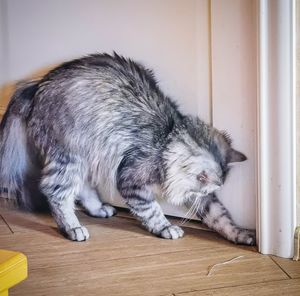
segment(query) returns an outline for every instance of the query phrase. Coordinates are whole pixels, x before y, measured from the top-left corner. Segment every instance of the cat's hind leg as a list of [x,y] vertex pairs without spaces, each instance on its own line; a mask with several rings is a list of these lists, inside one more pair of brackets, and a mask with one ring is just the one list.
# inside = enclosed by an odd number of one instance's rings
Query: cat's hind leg
[[89,184],[85,183],[80,193],[79,194],[79,202],[81,205],[90,216],[102,218],[108,218],[116,214],[117,210],[112,206],[106,203],[102,203],[102,202],[96,189],[92,188]]
[[79,160],[74,157],[60,155],[58,158],[47,161],[42,171],[42,176],[40,184],[40,188],[43,194],[47,197],[51,210],[53,216],[59,227],[60,231],[70,239],[76,241],[85,241],[90,237],[87,229],[81,225],[75,214],[74,207],[74,202],[76,197],[80,192],[84,182],[85,174],[84,169]]

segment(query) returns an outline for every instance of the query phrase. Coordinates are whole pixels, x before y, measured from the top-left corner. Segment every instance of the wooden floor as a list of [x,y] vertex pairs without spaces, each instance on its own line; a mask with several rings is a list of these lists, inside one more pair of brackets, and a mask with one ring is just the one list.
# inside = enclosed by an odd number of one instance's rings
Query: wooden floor
[[[21,251],[27,255],[29,262],[29,276],[27,280],[10,290],[10,296],[73,295],[99,295],[104,296],[125,295],[136,295],[140,296],[155,295],[202,296],[213,295],[286,295],[300,295],[300,263],[269,256],[260,255],[254,247],[244,247],[234,245],[222,239],[216,234],[205,229],[199,229],[199,224],[191,223],[185,227],[185,238],[173,241],[156,238],[144,231],[134,219],[128,217],[127,212],[121,212],[115,217],[108,219],[91,218],[80,212],[78,214],[83,224],[89,229],[91,236],[89,241],[80,243],[68,241],[59,234],[51,217],[47,215],[29,214],[4,210],[0,210],[0,248]],[[221,265],[215,265],[224,262],[229,263]],[[180,224],[180,220],[173,220]]]

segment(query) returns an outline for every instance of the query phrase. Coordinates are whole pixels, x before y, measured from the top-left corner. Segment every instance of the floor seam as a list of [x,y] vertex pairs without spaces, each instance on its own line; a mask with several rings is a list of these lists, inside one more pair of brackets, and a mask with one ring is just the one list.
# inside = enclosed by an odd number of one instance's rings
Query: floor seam
[[277,263],[276,260],[274,260],[272,256],[269,256],[269,257],[282,271],[287,275],[289,279],[292,279],[292,277],[285,271],[283,267],[279,266],[281,265]]
[[172,295],[174,294],[175,296],[179,295],[183,295],[188,293],[197,292],[201,292],[214,290],[218,290],[228,288],[244,287],[259,284],[265,284],[275,282],[279,282],[293,280],[295,279],[289,278],[287,279],[282,279],[274,280],[259,282],[250,283],[246,284],[230,286],[217,287],[213,288],[199,289],[195,289],[187,291],[179,292],[171,294]]
[[7,226],[12,234],[14,234],[14,232],[3,216],[0,214],[0,216],[3,221]]

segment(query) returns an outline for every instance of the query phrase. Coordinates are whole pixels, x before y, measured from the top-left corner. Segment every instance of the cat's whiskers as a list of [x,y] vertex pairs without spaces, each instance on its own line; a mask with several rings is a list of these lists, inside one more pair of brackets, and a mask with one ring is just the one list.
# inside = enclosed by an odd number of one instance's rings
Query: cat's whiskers
[[197,212],[199,208],[200,204],[200,199],[198,199],[196,198],[193,203],[189,210],[187,212],[184,219],[181,220],[181,224],[179,225],[184,225],[184,224],[192,219],[192,218]]
[[191,216],[190,217],[189,221],[196,215],[200,208],[202,203],[200,198],[197,198],[196,201],[196,206]]
[[195,200],[192,205],[185,214],[185,217],[181,219],[180,225],[183,225],[187,220],[191,211],[193,211],[193,208],[195,204]]

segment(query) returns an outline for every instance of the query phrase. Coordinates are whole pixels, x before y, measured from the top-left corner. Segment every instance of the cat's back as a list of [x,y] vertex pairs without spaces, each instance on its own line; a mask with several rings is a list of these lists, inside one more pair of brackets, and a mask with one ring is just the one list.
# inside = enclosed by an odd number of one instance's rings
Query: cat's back
[[114,55],[104,54],[96,54],[90,55],[77,59],[66,62],[55,68],[45,75],[39,84],[38,97],[41,101],[46,93],[49,100],[55,101],[55,97],[60,97],[61,100],[70,102],[80,100],[80,98],[88,100],[97,99],[99,102],[102,99],[114,98],[114,95],[118,95],[119,99],[127,100],[128,103],[139,100],[150,101],[156,100],[158,96],[162,96],[160,99],[164,97],[161,92],[151,70],[147,69],[142,65],[130,59],[127,59],[114,53]]
[[112,114],[125,112],[140,116],[142,112],[149,117],[167,115],[171,110],[176,112],[176,106],[163,94],[158,85],[151,70],[136,62],[118,55],[100,54],[95,54],[67,62],[52,70],[40,81],[35,100],[35,104],[46,113],[46,108],[64,113],[64,106],[68,106],[68,112],[73,112],[77,113],[78,110],[84,114],[97,112],[101,117],[100,109],[103,115],[107,110]]
[[40,81],[34,100],[34,104],[31,114],[31,123],[36,126],[45,126],[45,130],[51,125],[54,134],[63,132],[75,138],[82,137],[92,138],[101,134],[105,135],[112,134],[128,138],[140,139],[144,141],[153,141],[154,135],[159,135],[159,138],[164,138],[170,131],[180,116],[175,104],[167,97],[160,90],[152,72],[136,62],[117,55],[99,54],[94,54],[65,63],[51,71]]

